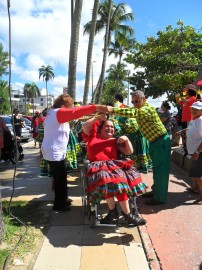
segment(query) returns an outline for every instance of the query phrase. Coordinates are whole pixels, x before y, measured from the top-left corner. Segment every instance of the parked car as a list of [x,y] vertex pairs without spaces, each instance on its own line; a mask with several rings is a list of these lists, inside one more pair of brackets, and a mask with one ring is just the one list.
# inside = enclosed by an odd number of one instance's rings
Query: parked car
[[[25,125],[26,126],[22,127],[22,132],[21,141],[28,141],[31,137],[32,139],[32,135],[30,131],[31,131],[31,126],[29,129],[29,127]],[[0,118],[1,116],[4,121],[6,125],[10,130],[12,134],[14,134],[13,129],[11,116],[1,115]]]
[[22,118],[24,121],[26,125],[26,127],[30,127],[31,129],[31,121],[27,118],[22,117]]

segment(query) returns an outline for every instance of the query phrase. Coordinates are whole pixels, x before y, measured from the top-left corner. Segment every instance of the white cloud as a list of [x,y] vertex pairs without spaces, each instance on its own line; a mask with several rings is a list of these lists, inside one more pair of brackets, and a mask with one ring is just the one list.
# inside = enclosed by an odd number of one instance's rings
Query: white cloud
[[[11,4],[10,8],[12,29],[11,35],[12,59],[12,84],[13,88],[17,86],[23,88],[24,84],[34,82],[41,88],[43,84],[42,80],[39,81],[38,69],[43,65],[52,65],[55,75],[54,80],[48,82],[50,93],[57,95],[62,93],[63,86],[67,86],[68,74],[69,50],[71,30],[71,1],[61,0],[28,0],[24,1],[20,0],[11,0]],[[85,81],[86,63],[89,35],[83,35],[83,26],[91,19],[94,0],[84,0],[83,5],[81,22],[79,46],[77,64],[77,95],[76,99],[83,100],[83,91]],[[100,74],[103,55],[104,31],[95,37],[95,43],[93,52],[94,70],[94,86],[97,82]],[[4,49],[8,51],[8,22],[6,1],[0,5],[0,39],[4,45]],[[107,63],[107,67],[114,62],[114,57],[109,57]],[[132,10],[128,6],[128,12]]]

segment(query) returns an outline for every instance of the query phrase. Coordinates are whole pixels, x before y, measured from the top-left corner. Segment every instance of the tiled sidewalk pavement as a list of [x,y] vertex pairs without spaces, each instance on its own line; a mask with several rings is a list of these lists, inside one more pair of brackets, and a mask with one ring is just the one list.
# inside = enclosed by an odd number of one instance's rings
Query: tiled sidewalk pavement
[[[30,269],[37,270],[44,270],[48,269],[59,270],[77,270],[86,269],[91,270],[99,269],[104,270],[108,269],[127,270],[150,270],[149,265],[146,258],[139,232],[137,227],[131,228],[108,226],[96,226],[93,230],[89,226],[89,221],[85,215],[82,206],[80,181],[78,177],[79,173],[75,172],[68,177],[69,185],[69,193],[70,197],[73,201],[71,212],[61,213],[54,212],[51,222],[50,227],[47,233],[44,237],[44,241],[41,248]],[[16,180],[15,184],[16,188],[13,200],[53,200],[53,192],[51,189],[51,180],[45,177],[41,178],[39,175],[39,150],[32,147],[33,142],[29,142],[24,148],[25,160],[19,164],[16,176]],[[12,190],[12,170],[9,169],[2,172],[2,196],[8,199]],[[106,205],[103,205],[104,213],[107,213]]]

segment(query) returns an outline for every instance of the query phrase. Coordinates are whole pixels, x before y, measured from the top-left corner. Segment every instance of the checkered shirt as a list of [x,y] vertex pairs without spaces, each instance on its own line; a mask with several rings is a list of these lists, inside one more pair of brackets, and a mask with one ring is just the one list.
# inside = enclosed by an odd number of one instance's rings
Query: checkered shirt
[[120,117],[132,118],[136,118],[139,127],[141,132],[146,139],[150,142],[154,141],[164,134],[168,133],[167,132],[164,125],[163,124],[158,115],[155,108],[150,105],[146,102],[145,102],[143,106],[139,109],[133,108],[113,108],[112,114],[122,116]]

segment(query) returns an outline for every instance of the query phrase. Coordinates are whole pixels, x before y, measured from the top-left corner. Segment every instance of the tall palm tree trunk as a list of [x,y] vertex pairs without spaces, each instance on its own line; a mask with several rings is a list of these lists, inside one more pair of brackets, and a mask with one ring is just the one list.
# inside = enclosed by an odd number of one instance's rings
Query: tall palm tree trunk
[[48,93],[47,80],[46,81],[46,94],[47,106],[46,106],[48,110]]
[[34,117],[34,98],[32,96],[32,103],[33,115]]
[[77,59],[79,40],[80,24],[81,18],[82,6],[83,0],[76,0],[75,4],[75,8],[73,18],[73,25],[72,29],[73,31],[71,34],[71,41],[70,46],[69,61],[68,80],[68,92],[71,97],[75,100],[76,94],[76,75]]
[[109,43],[109,36],[110,20],[111,14],[112,2],[113,1],[109,0],[109,9],[107,22],[106,29],[105,37],[104,48],[103,58],[101,74],[100,79],[100,86],[98,90],[97,94],[95,98],[95,103],[99,103],[100,101],[103,90],[104,80],[106,65],[107,56]]
[[71,32],[72,34],[73,25],[73,21],[74,7],[74,0],[71,0]]
[[[89,89],[90,85],[90,74],[92,62],[92,54],[94,41],[96,26],[97,17],[99,5],[99,0],[95,0],[94,2],[92,18],[92,22],[90,31],[88,48],[87,57],[86,74],[85,82],[84,93],[83,104],[86,105],[88,100]],[[93,90],[93,86],[92,84],[92,88]],[[93,96],[92,99],[93,101]]]

